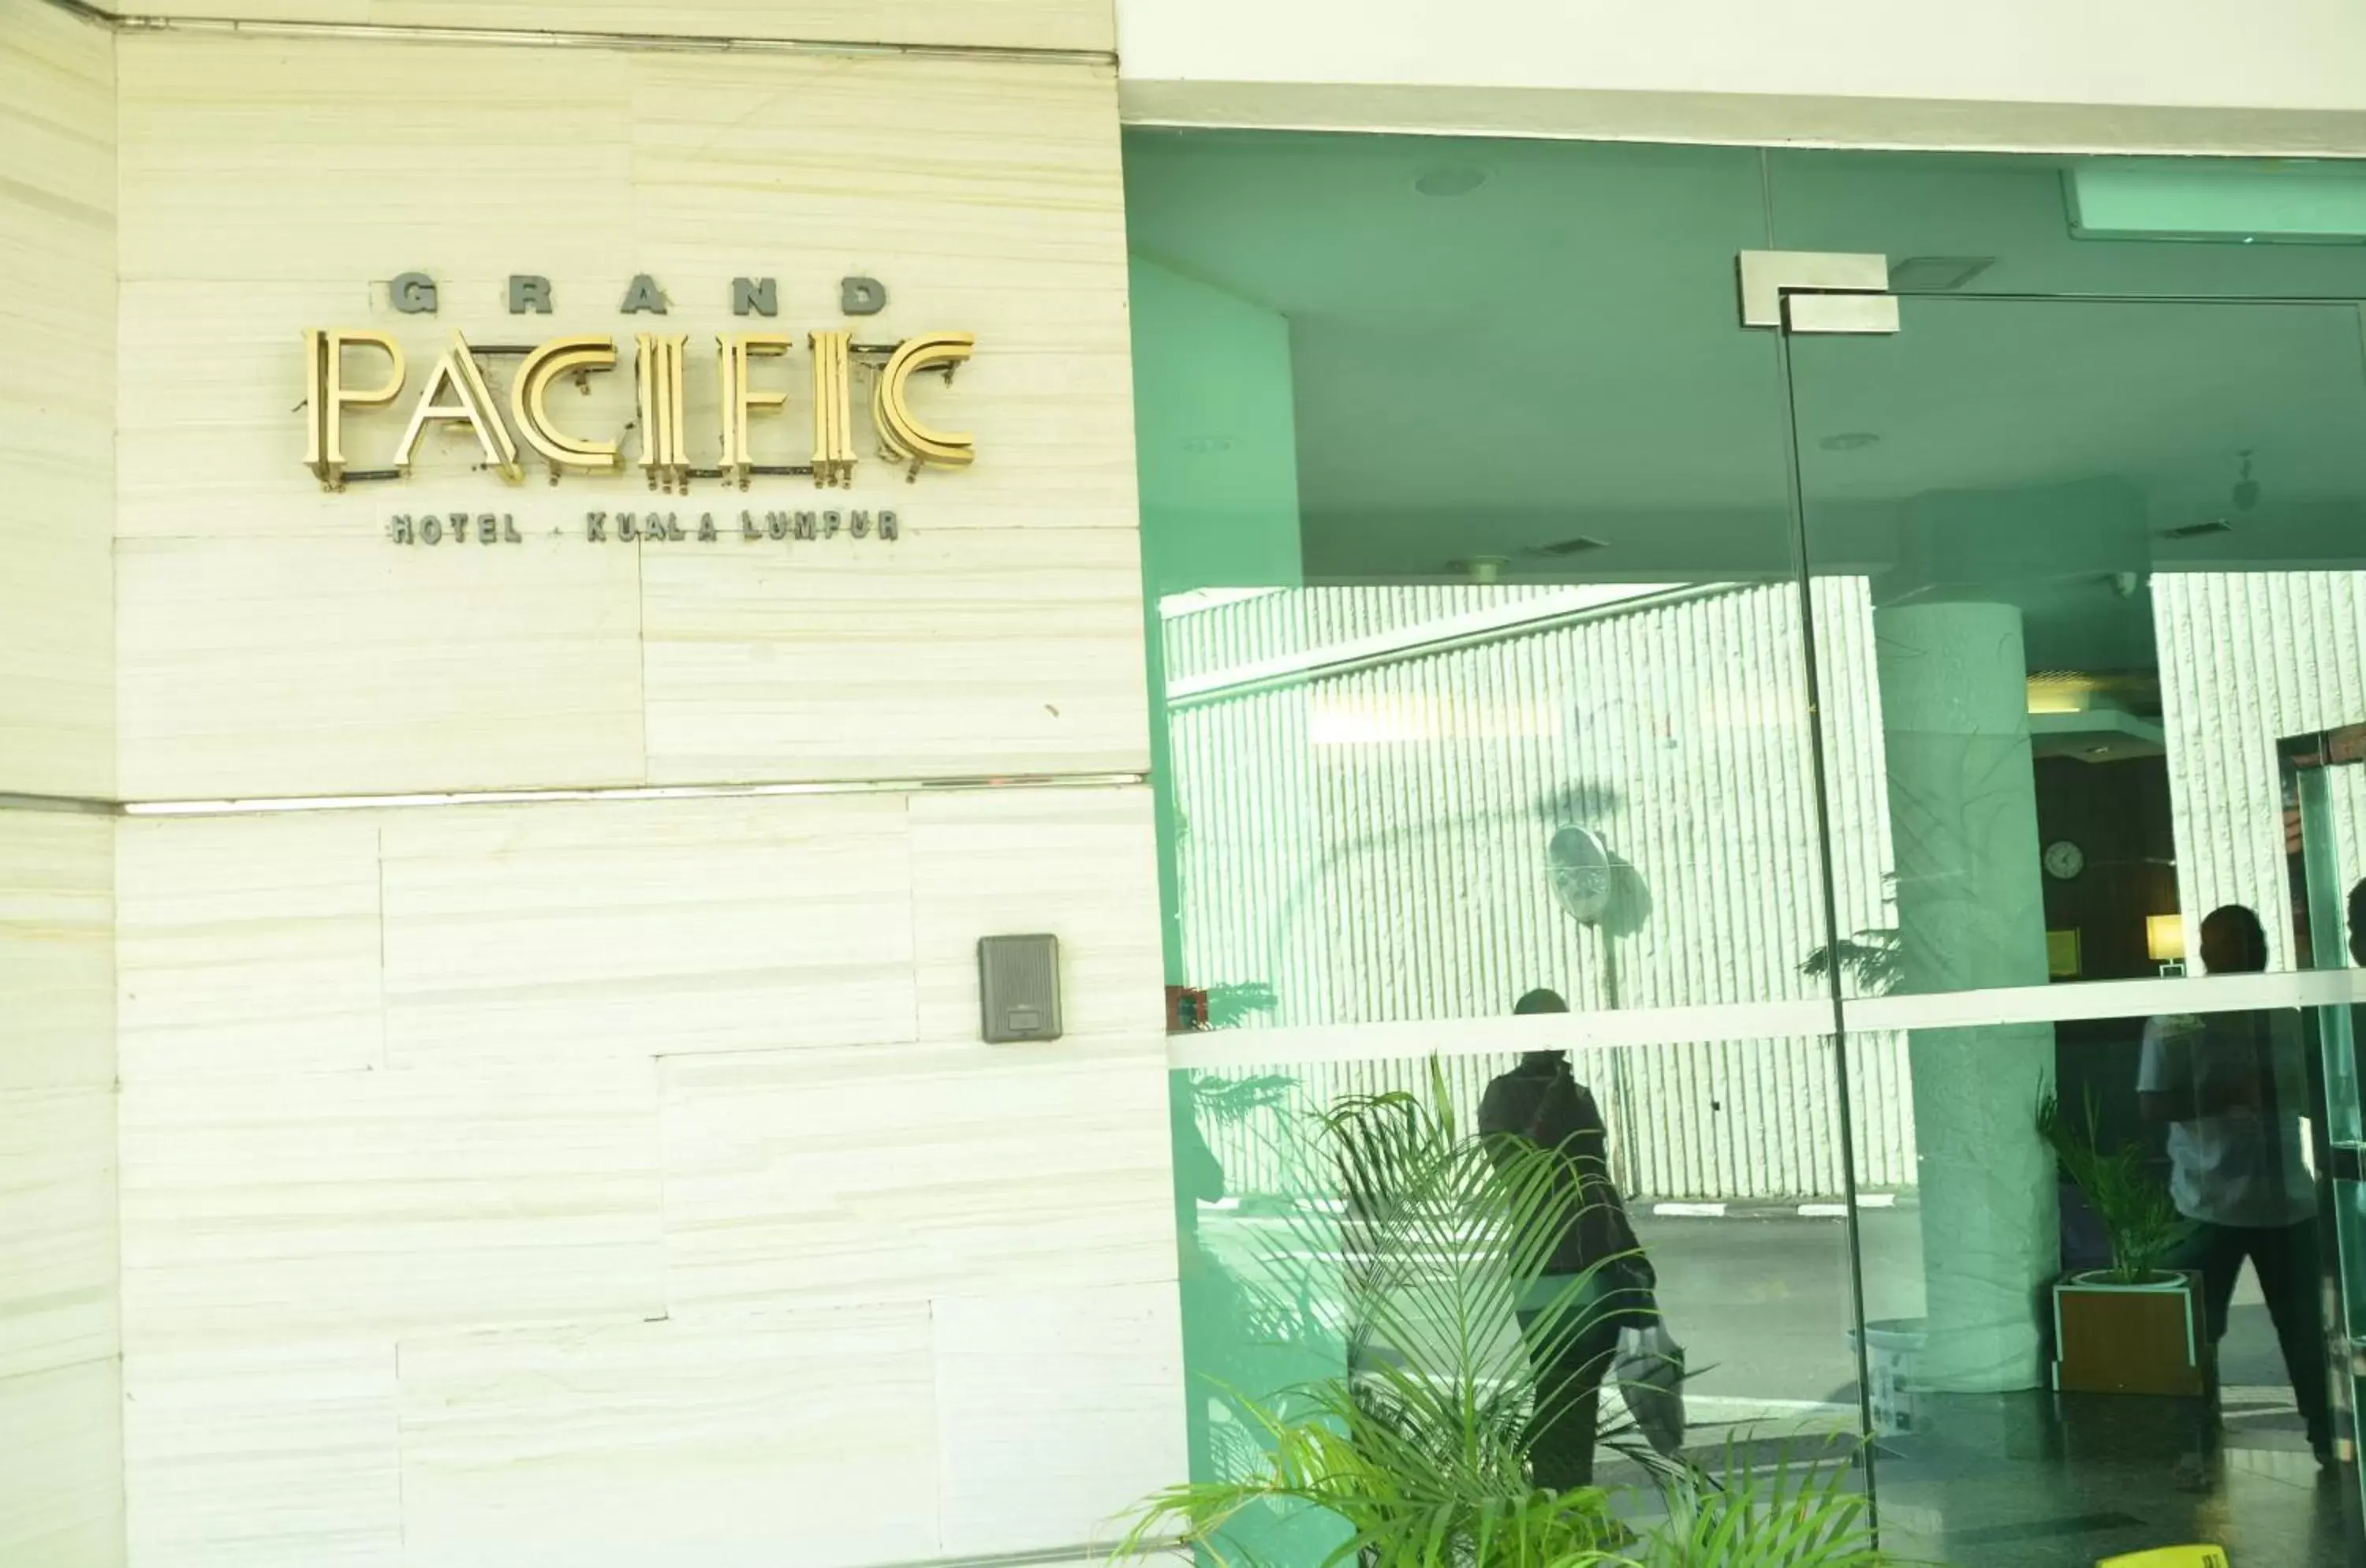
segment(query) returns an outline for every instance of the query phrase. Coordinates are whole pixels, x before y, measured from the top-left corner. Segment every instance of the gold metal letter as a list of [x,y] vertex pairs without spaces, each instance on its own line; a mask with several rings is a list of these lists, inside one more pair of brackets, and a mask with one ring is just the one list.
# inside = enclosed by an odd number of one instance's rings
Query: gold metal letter
[[[307,361],[307,448],[305,463],[326,490],[341,488],[345,462],[342,448],[342,413],[346,406],[383,407],[399,397],[405,377],[405,359],[400,347],[389,334],[373,330],[307,330],[304,334]],[[348,345],[369,346],[386,355],[389,372],[385,381],[377,387],[348,388],[344,380],[344,351]]]
[[613,369],[618,355],[613,339],[596,334],[557,338],[538,345],[522,363],[512,389],[511,407],[517,429],[527,444],[550,463],[555,472],[569,468],[603,473],[615,471],[620,465],[618,443],[579,438],[559,431],[546,404],[550,383],[565,374]]
[[808,336],[813,356],[814,426],[813,474],[816,486],[851,484],[856,457],[851,432],[851,331],[815,332]]
[[670,490],[679,482],[686,483],[686,461],[682,446],[683,406],[682,367],[686,335],[636,334],[640,459],[651,487]]
[[[407,473],[412,463],[417,445],[429,422],[466,423],[477,437],[488,465],[513,483],[522,477],[513,443],[463,335],[456,330],[453,346],[441,356],[427,378],[395,457],[395,468]],[[437,401],[445,386],[451,387],[454,402]]]
[[750,360],[754,357],[785,355],[792,343],[787,334],[759,333],[718,338],[719,411],[722,425],[721,468],[726,480],[747,489],[752,457],[749,424],[749,412],[754,409],[779,409],[786,403],[786,390],[757,390],[749,385]]
[[943,369],[950,380],[952,367],[971,357],[975,344],[975,334],[961,333],[933,333],[912,337],[900,344],[878,376],[873,407],[878,434],[888,457],[908,464],[911,474],[923,463],[958,467],[975,461],[975,437],[967,434],[940,432],[920,423],[912,414],[905,394],[907,381],[924,369]]

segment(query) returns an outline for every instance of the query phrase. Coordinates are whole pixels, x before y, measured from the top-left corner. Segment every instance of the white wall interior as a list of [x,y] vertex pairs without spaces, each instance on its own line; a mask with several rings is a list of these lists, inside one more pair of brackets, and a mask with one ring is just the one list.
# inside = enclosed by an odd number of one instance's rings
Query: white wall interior
[[1770,140],[1978,147],[2148,147],[2162,151],[2273,150],[2366,152],[2366,10],[2337,0],[2270,0],[2241,8],[2209,0],[2002,0],[1973,10],[1932,0],[1680,0],[1647,7],[1604,0],[1477,0],[1449,7],[1418,0],[1376,0],[1357,7],[1290,0],[1117,0],[1128,119],[1361,129],[1453,129],[1729,141]]

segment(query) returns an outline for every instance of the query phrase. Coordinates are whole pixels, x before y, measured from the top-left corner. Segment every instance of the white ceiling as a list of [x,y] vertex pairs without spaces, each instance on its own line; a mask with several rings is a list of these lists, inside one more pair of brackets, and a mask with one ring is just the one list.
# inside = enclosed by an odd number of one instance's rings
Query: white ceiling
[[[1737,250],[1781,246],[1995,258],[1969,287],[1990,295],[2084,292],[2366,296],[2366,248],[2082,243],[2069,238],[2057,166],[2042,160],[1779,153],[1725,148],[1139,131],[1128,134],[1129,220],[1135,250],[1287,318],[1295,394],[1304,560],[1310,581],[1441,580],[1472,556],[1507,557],[1506,576],[1543,581],[1748,577],[1793,570],[1781,345],[1739,325],[1732,274]],[[1820,569],[1885,571],[1928,552],[1910,518],[1936,512],[1955,530],[2005,536],[2033,512],[2054,518],[2008,550],[2009,592],[2033,613],[2032,654],[2105,656],[2151,645],[2143,604],[2106,592],[2106,570],[2366,561],[2366,369],[2357,310],[2346,305],[2066,302],[1962,294],[1908,299],[1897,338],[1794,340],[1791,364],[1811,558]],[[2124,498],[2117,525],[2061,509],[2064,486]],[[2233,533],[2175,543],[2154,531],[2225,515]],[[2231,497],[2242,451],[2251,451],[2260,498],[2247,513]],[[1529,552],[1580,534],[1606,547],[1559,559]],[[1416,182],[1452,185],[1484,179],[1459,196],[1423,195]]]

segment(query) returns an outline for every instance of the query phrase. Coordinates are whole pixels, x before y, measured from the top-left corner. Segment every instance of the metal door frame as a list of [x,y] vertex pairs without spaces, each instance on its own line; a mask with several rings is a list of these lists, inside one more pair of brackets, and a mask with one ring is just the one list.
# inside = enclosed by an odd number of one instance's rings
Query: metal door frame
[[[2361,1167],[2358,1008],[2308,1009],[2318,1052],[2312,1108],[2329,1389],[2334,1415],[2336,1459],[2344,1481],[2344,1507],[2353,1541],[2366,1538],[2366,1496],[2361,1496],[2359,1392],[2366,1376],[2366,1323],[2352,1323],[2344,1279],[2335,1181],[2358,1184],[2366,1175]],[[2331,768],[2366,765],[2366,721],[2283,739],[2278,742],[2279,795],[2285,826],[2288,898],[2297,968],[2347,971],[2354,960],[2366,964],[2366,927],[2348,930],[2347,898],[2326,818]],[[2337,1093],[2348,1099],[2347,1127],[2338,1130],[2331,1122],[2331,1103]]]

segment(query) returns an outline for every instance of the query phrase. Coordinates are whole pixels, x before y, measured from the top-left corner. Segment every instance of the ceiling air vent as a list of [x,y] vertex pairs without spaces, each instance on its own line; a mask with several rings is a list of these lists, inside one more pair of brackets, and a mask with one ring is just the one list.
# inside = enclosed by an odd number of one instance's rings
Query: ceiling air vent
[[1606,547],[1605,542],[1589,536],[1578,536],[1560,541],[1537,547],[1527,553],[1536,556],[1549,558],[1565,558]]
[[2185,540],[2234,532],[2234,525],[2226,519],[2220,518],[2161,530],[2160,536],[2167,539]]

